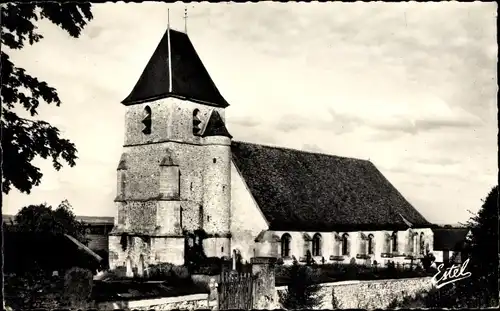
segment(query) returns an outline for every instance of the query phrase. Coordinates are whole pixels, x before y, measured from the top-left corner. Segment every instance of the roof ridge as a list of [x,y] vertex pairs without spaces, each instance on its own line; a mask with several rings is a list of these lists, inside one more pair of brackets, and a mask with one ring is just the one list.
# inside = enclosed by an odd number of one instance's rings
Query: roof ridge
[[336,155],[323,152],[316,152],[288,147],[274,145],[257,143],[234,140],[231,142],[235,143],[239,143],[251,145],[277,149],[287,150],[310,154],[319,155],[344,159],[354,160],[362,162],[366,162],[372,164],[373,166],[373,164],[369,159],[365,159],[350,157]]

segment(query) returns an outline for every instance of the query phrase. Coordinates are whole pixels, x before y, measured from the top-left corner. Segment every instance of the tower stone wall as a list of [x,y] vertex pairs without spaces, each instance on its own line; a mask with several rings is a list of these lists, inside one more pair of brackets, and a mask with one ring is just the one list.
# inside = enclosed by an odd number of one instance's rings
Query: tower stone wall
[[[168,98],[151,102],[127,106],[125,120],[126,127],[123,151],[117,171],[117,195],[115,201],[117,213],[115,227],[110,238],[110,268],[130,266],[137,274],[143,266],[164,262],[184,264],[184,233],[202,229],[206,232],[207,236],[203,243],[207,256],[230,256],[230,210],[231,178],[230,165],[231,161],[230,138],[220,136],[202,137],[193,133],[193,115],[196,109],[197,118],[202,122],[199,126],[202,130],[215,109],[223,119],[225,110],[174,98]],[[149,114],[151,121],[149,134],[144,133],[145,124],[141,121]]]
[[[203,138],[199,136],[193,135],[192,126],[193,113],[197,108],[198,112],[198,117],[202,122],[201,126],[202,128],[213,110],[217,111],[225,122],[225,116],[224,109],[191,102],[189,101],[170,97],[150,102],[126,106],[125,121],[125,133],[124,146],[163,142],[168,140],[194,144],[203,144]],[[146,106],[150,107],[152,123],[151,130],[151,134],[145,135],[142,131],[144,127],[142,121],[144,117],[144,110]]]
[[208,236],[204,243],[205,252],[207,256],[215,256],[219,257],[224,256],[230,257],[231,253],[230,245],[231,195],[231,152],[230,148],[231,140],[227,137],[215,136],[204,138],[205,146],[203,186],[203,204],[204,210],[203,229]]

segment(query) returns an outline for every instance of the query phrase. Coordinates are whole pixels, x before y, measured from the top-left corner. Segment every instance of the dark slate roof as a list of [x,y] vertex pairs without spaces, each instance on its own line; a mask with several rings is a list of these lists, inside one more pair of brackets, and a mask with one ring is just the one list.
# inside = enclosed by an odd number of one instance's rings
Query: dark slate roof
[[412,223],[412,227],[427,227],[432,226],[392,185],[370,161],[313,153],[290,149],[239,142],[232,142],[232,159],[269,224],[271,230],[288,231],[330,231],[404,229],[409,228],[404,219]]
[[47,269],[56,270],[63,268],[68,269],[76,266],[86,268],[94,269],[99,267],[102,258],[80,243],[75,243],[75,239],[69,238],[63,235],[56,235],[40,233],[24,232],[19,232],[4,230],[4,249],[6,271],[23,271],[32,266],[35,261],[43,268]]
[[205,127],[203,132],[202,137],[215,136],[223,136],[227,137],[232,138],[232,136],[228,131],[224,122],[222,118],[218,112],[214,110],[215,111],[212,111],[211,115]]
[[[167,30],[149,61],[135,86],[132,91],[126,99],[121,102],[125,105],[130,105],[170,97],[182,98],[212,106],[225,108],[229,105],[218,90],[198,55],[187,34],[171,29]],[[172,79],[170,79],[170,71],[172,75]],[[169,63],[171,67],[169,71]]]
[[467,235],[471,230],[467,228],[437,228],[433,229],[434,237],[434,250],[459,250],[463,246],[466,239]]

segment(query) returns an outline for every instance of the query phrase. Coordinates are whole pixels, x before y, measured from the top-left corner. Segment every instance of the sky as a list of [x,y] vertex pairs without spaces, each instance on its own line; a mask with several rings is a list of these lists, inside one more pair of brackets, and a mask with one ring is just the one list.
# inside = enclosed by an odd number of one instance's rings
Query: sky
[[[218,88],[230,105],[226,110],[227,127],[236,140],[286,147],[370,160],[427,220],[441,224],[464,222],[479,209],[485,197],[498,180],[497,145],[497,69],[496,2],[452,3],[448,2],[406,3],[268,3],[188,4],[187,32],[200,57]],[[62,106],[42,105],[38,117],[55,125],[77,146],[79,158],[75,167],[64,166],[59,172],[52,169],[50,160],[35,159],[44,174],[41,184],[28,195],[14,190],[4,197],[3,214],[14,214],[23,206],[45,202],[54,206],[68,198],[76,215],[115,216],[116,171],[124,139],[124,106],[119,103],[129,94],[165,31],[169,14],[171,28],[184,31],[184,4],[144,3],[106,3],[93,5],[94,18],[77,40],[43,19],[38,26],[44,37],[40,42],[9,54],[16,64],[56,88],[62,101]]]

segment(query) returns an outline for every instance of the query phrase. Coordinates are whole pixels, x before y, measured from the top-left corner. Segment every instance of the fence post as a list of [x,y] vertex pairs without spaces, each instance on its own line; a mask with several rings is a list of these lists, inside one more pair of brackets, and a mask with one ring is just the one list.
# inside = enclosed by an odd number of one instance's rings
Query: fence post
[[252,273],[255,282],[254,291],[252,294],[253,298],[253,309],[272,309],[276,295],[275,280],[275,264],[277,259],[273,257],[251,257]]

